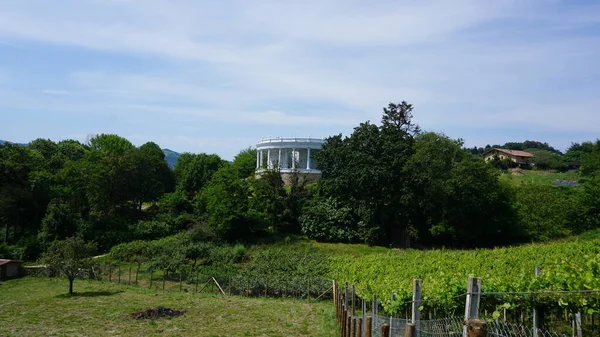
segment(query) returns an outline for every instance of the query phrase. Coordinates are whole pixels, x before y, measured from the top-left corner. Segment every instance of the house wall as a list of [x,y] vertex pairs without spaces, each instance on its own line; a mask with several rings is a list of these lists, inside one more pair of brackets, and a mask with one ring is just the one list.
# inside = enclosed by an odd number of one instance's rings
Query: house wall
[[8,263],[1,266],[0,267],[0,278],[6,279],[11,278],[15,278],[20,276],[20,264],[18,263]]

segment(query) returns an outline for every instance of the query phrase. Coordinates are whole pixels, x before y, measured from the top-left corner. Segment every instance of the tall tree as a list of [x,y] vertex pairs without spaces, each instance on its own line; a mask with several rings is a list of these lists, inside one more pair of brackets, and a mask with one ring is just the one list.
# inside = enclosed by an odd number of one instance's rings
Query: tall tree
[[368,122],[360,124],[349,137],[343,138],[339,135],[327,138],[317,157],[323,178],[318,182],[318,193],[320,197],[316,202],[332,198],[336,199],[335,203],[351,208],[360,220],[361,241],[370,242],[391,243],[404,245],[410,233],[411,224],[408,220],[405,196],[406,182],[406,175],[403,168],[413,151],[414,136],[419,130],[418,126],[412,123],[412,106],[403,101],[401,104],[390,104],[384,111],[382,123],[379,127]]
[[139,211],[141,211],[143,202],[155,201],[159,199],[164,193],[172,191],[174,187],[174,182],[171,170],[164,159],[164,154],[158,145],[152,142],[148,142],[132,152],[134,171],[133,179],[134,199]]

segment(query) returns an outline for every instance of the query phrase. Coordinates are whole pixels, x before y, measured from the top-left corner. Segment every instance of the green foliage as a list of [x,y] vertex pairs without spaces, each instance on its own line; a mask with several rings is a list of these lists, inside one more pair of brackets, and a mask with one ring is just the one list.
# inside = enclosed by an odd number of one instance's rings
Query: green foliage
[[591,152],[582,157],[582,165],[580,169],[582,174],[582,175],[592,177],[590,176],[595,176],[600,175],[600,138],[594,144]]
[[158,203],[159,211],[164,214],[168,214],[176,216],[186,213],[193,213],[193,206],[184,193],[180,191],[177,191],[172,193],[167,193],[162,196]]
[[579,197],[581,191],[564,187],[558,187],[534,184],[522,184],[516,187],[516,208],[521,229],[529,240],[540,241],[547,241],[553,239],[564,237],[570,234],[578,232],[577,224],[578,220],[578,214],[581,210],[581,206],[579,202]]
[[173,228],[165,221],[151,220],[143,221],[145,220],[141,220],[131,226],[132,237],[133,237],[139,240],[149,240],[161,238],[170,235],[174,232]]
[[543,170],[553,170],[566,171],[567,167],[563,162],[564,161],[558,153],[552,152],[548,150],[538,149],[527,149],[524,151],[534,154],[535,156],[531,161],[536,169]]
[[257,153],[256,149],[249,148],[242,151],[234,158],[232,165],[233,169],[238,173],[238,177],[243,179],[255,175]]
[[317,199],[312,202],[300,219],[303,234],[310,238],[318,241],[333,242],[358,242],[360,238],[357,227],[358,220],[356,215],[351,208],[343,205],[335,199],[331,198],[325,199]]
[[69,281],[69,294],[73,294],[73,280],[79,275],[81,270],[87,270],[95,265],[92,258],[96,251],[96,244],[92,242],[85,242],[81,236],[74,236],[63,240],[59,240],[52,242],[42,256],[41,260],[47,267],[50,271],[57,274],[66,276]]
[[[353,257],[347,255],[330,258],[332,276],[340,282],[348,282],[356,285],[357,293],[364,298],[371,298],[374,293],[381,299],[387,312],[397,314],[404,312],[412,296],[412,279],[421,279],[423,283],[424,310],[434,310],[441,315],[457,315],[464,310],[464,298],[467,276],[474,276],[483,278],[483,292],[518,292],[529,291],[598,289],[597,269],[600,246],[599,241],[574,241],[548,244],[535,244],[512,248],[480,249],[469,251],[435,250],[424,251],[408,250],[377,254],[362,255]],[[507,298],[510,304],[532,306],[533,300],[553,306],[573,305],[579,308],[585,307],[577,296],[550,296],[533,298],[515,295]],[[494,303],[483,301],[480,310],[496,310]],[[534,269],[538,265],[542,270],[542,277],[535,279]],[[393,292],[397,295],[395,301],[391,301],[387,295]],[[589,301],[590,305],[598,306],[598,302]]]
[[221,159],[218,155],[214,154],[209,155],[204,153],[196,155],[188,153],[183,153],[178,159],[174,169],[175,180],[178,191],[182,191],[188,194],[188,196],[192,197],[204,187],[210,180],[213,174],[223,167],[230,166],[227,162]]

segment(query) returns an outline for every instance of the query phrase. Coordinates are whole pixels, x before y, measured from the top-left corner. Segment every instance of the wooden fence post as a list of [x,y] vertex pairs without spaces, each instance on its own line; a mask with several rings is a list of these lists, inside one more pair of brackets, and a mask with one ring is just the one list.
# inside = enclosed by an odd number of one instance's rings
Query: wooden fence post
[[363,333],[363,319],[362,317],[358,317],[357,319],[356,336],[357,337],[361,337],[363,336],[362,331]]
[[366,317],[365,330],[365,337],[372,337],[372,320],[373,320],[372,316],[368,316]]
[[345,337],[351,337],[351,316],[348,314],[345,319],[346,321],[345,333]]
[[132,285],[131,282],[131,266],[129,266],[129,277],[128,284],[131,285]]
[[381,337],[390,337],[390,328],[389,324],[383,324],[381,327]]
[[416,335],[416,325],[413,323],[407,323],[405,326],[405,330],[404,337],[415,337]]
[[413,333],[415,337],[420,337],[420,310],[419,308],[421,304],[421,289],[422,281],[414,278],[413,283],[413,295],[412,310],[412,314],[411,321],[414,326],[413,329]]
[[465,325],[464,326],[467,333],[466,337],[488,337],[487,329],[487,325],[485,321],[476,318],[472,318],[465,321]]
[[[480,300],[482,279],[478,278],[470,277],[468,278],[466,299],[465,308],[465,322],[472,318],[478,318],[478,312]],[[467,325],[465,325],[463,329],[463,336],[468,337],[467,332]]]
[[351,302],[352,312],[352,316],[356,315],[355,314],[355,285],[352,285],[352,295]]

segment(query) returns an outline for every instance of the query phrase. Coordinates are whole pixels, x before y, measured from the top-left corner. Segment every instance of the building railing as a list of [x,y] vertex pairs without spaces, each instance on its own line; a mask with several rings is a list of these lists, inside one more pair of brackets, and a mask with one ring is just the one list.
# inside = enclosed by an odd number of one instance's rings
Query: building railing
[[263,138],[258,140],[257,145],[264,144],[269,144],[281,142],[282,143],[320,143],[320,144],[324,143],[325,139],[326,138],[313,138],[309,137],[307,138],[289,137],[270,137],[268,138]]

